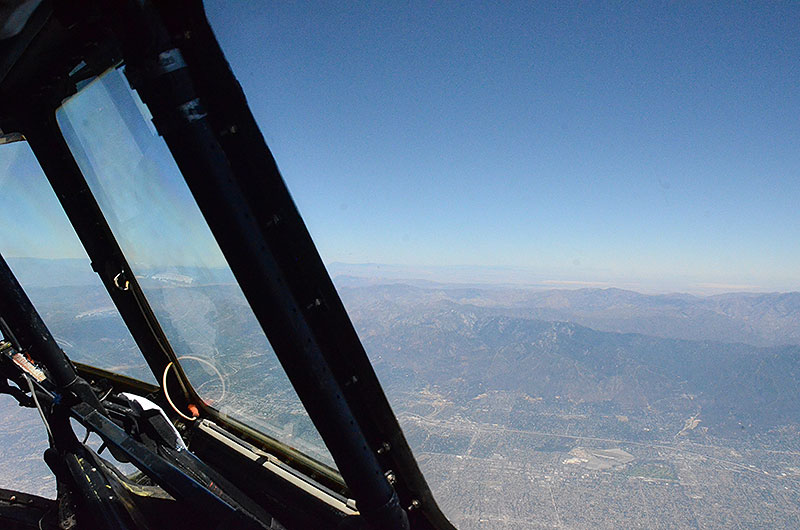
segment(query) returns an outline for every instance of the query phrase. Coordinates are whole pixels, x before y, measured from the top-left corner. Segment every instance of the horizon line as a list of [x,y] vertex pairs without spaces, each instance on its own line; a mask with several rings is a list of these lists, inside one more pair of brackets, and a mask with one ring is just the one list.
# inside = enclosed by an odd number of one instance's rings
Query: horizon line
[[[532,266],[489,265],[402,264],[373,262],[347,262],[335,260],[323,262],[330,277],[350,277],[369,280],[398,283],[403,281],[432,283],[444,285],[461,285],[511,288],[576,290],[581,289],[616,289],[649,295],[666,294],[685,294],[704,297],[728,294],[784,294],[800,292],[798,288],[780,288],[741,282],[721,281],[675,276],[649,278],[637,277],[599,278],[595,275],[558,277],[561,273]],[[477,277],[471,274],[460,278],[448,277],[444,278],[438,274],[424,274],[425,268],[432,272],[436,271],[457,270],[468,273],[470,269],[474,271],[487,271],[512,273],[501,277]],[[135,264],[150,269],[173,267],[182,268],[203,268],[213,270],[229,269],[228,265],[176,264],[143,265]],[[60,257],[8,256],[8,260],[75,261],[92,261],[87,257]],[[335,271],[340,267],[364,267],[392,269],[365,274],[361,271]],[[515,277],[513,273],[534,276],[525,278]],[[379,273],[389,273],[388,277]]]

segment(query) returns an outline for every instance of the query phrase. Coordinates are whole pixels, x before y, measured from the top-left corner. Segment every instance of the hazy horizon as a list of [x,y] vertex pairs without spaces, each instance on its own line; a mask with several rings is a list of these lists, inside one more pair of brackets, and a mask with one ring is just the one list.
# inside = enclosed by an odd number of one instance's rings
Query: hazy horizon
[[[468,265],[448,266],[366,263],[326,262],[325,265],[332,279],[353,277],[367,282],[427,282],[433,284],[493,288],[512,288],[541,290],[552,289],[621,289],[650,295],[669,294],[690,294],[696,296],[708,296],[739,293],[758,294],[800,292],[799,288],[788,288],[695,281],[687,279],[680,283],[674,279],[599,279],[571,277],[556,271],[542,271],[535,268]],[[144,267],[133,262],[134,273],[156,270],[197,268],[196,264],[185,264],[157,265]],[[32,256],[4,256],[9,260],[32,260],[55,261],[63,260],[90,263],[87,257],[47,258]],[[223,270],[227,267],[211,268],[205,267],[210,270]],[[92,272],[87,268],[85,272]]]

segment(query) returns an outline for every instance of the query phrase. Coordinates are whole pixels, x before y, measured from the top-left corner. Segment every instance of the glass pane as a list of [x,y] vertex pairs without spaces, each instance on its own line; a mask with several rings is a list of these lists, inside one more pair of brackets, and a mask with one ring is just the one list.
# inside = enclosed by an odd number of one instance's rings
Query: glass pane
[[0,146],[0,251],[60,346],[73,360],[120,373],[148,382],[156,381],[97,274],[91,268],[89,259],[37,161],[26,142],[17,142]]
[[58,123],[71,149],[153,309],[193,385],[204,400],[221,412],[241,420],[329,465],[333,462],[286,376],[248,304],[166,146],[152,126],[149,112],[129,86],[121,71],[111,70],[90,84],[57,111]]
[[212,26],[344,301],[437,501],[459,530],[559,528],[797,528],[800,499],[800,180],[797,4],[768,2],[433,2],[333,3],[204,1]]

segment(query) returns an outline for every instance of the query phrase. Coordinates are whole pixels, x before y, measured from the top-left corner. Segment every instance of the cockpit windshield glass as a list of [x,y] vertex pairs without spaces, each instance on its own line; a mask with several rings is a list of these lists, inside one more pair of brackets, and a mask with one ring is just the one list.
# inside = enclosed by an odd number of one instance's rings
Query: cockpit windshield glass
[[325,3],[205,0],[208,17],[362,341],[399,422],[441,509],[460,530],[551,528],[797,528],[800,500],[800,121],[798,4],[771,2],[561,2],[557,1]]
[[221,413],[240,420],[332,467],[333,461],[285,374],[233,275],[168,149],[153,127],[149,111],[129,85],[121,69],[112,69],[88,85],[57,110],[57,120],[64,136],[151,306],[192,384],[202,399]]
[[20,141],[0,146],[0,251],[59,345],[73,360],[133,377],[148,382],[155,382],[154,377],[98,275],[93,271],[89,260],[54,192],[27,143]]

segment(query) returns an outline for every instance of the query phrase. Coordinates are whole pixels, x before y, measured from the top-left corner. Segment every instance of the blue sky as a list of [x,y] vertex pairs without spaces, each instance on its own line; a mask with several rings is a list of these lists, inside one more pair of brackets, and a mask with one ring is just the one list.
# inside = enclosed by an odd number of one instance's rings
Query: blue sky
[[788,289],[797,287],[800,232],[800,135],[798,77],[800,4],[728,3],[701,6],[676,3],[482,3],[263,3],[207,2],[213,26],[325,260],[425,265],[475,265],[533,269],[588,281],[674,277],[677,284],[696,282]]
[[205,3],[215,31],[324,259],[328,262],[383,263],[412,267],[473,266],[525,272],[519,277],[673,290],[800,289],[800,212],[800,134],[798,80],[800,4],[730,2],[698,5],[677,3],[545,2],[460,3],[452,2],[330,3],[215,1]]
[[86,255],[65,214],[29,147],[23,141],[0,146],[0,250],[4,257],[25,257],[48,258],[58,257],[73,258],[82,258]]

